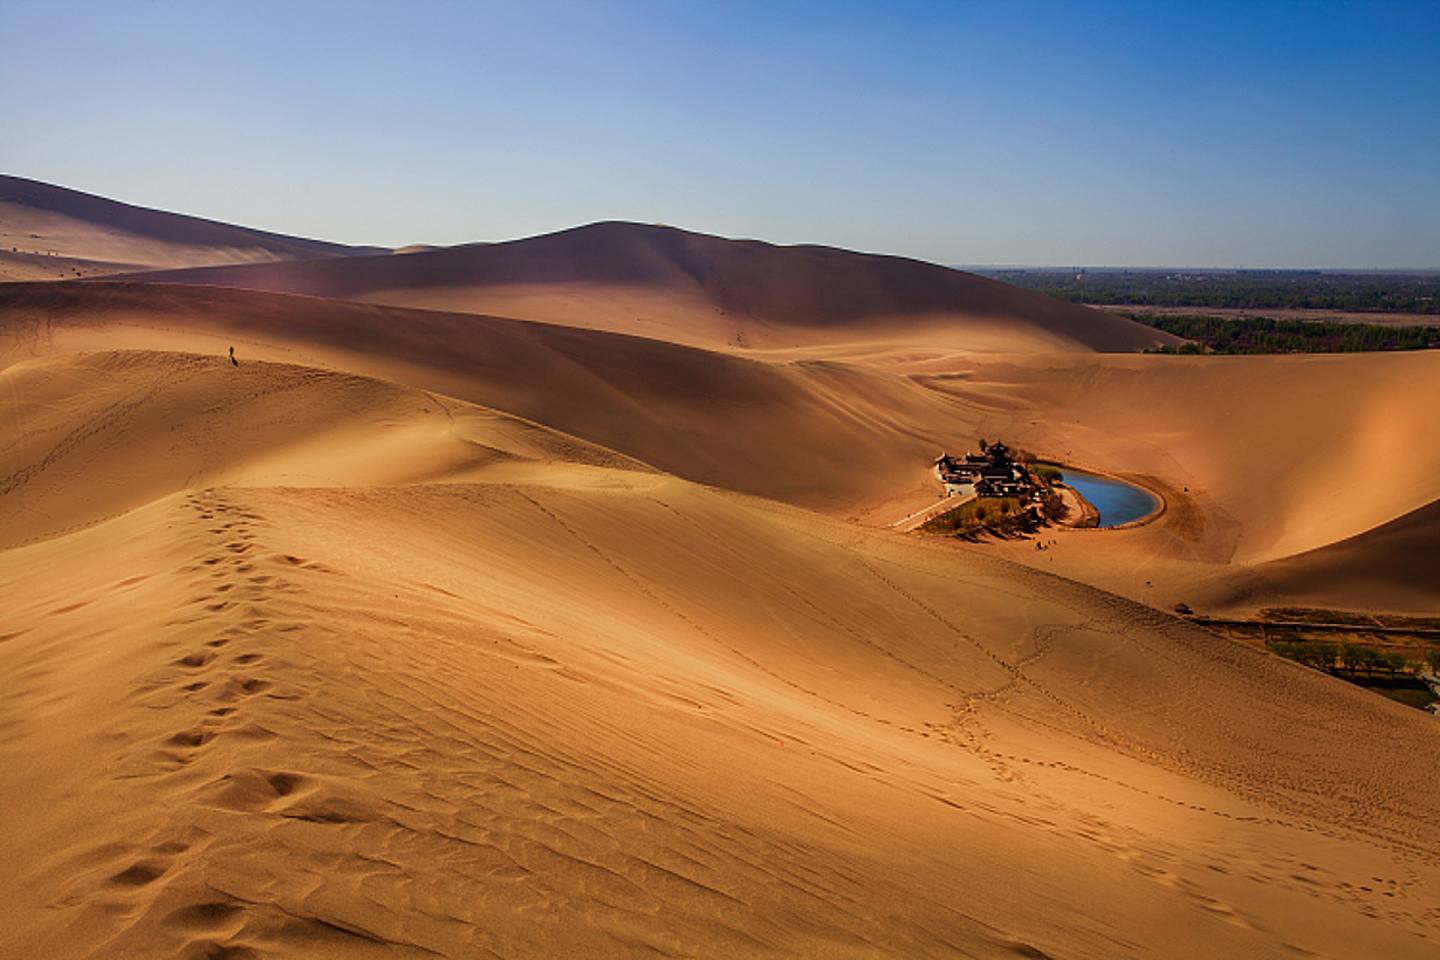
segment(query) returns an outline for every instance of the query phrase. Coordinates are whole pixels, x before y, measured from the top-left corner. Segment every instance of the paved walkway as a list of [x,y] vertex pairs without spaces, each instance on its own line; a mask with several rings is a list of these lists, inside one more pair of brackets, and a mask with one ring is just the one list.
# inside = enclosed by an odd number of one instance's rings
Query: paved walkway
[[973,493],[967,496],[949,496],[892,524],[892,528],[904,532],[911,532],[931,520],[977,498]]

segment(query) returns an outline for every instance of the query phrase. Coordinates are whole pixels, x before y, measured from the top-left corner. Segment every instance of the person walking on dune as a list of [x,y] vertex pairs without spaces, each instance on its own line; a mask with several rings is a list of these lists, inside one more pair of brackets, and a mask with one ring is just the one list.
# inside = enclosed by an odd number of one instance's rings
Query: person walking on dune
[[235,357],[234,348],[232,344],[229,348],[229,360],[232,366],[238,367],[238,362]]

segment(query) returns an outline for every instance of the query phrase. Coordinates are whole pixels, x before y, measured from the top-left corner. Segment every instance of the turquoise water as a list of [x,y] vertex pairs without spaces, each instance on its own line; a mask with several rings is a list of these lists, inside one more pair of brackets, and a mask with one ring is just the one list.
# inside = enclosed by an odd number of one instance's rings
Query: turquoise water
[[1064,481],[1075,489],[1099,511],[1099,527],[1112,527],[1140,519],[1154,511],[1160,504],[1153,495],[1142,489],[1116,480],[1096,476],[1068,468],[1063,468]]

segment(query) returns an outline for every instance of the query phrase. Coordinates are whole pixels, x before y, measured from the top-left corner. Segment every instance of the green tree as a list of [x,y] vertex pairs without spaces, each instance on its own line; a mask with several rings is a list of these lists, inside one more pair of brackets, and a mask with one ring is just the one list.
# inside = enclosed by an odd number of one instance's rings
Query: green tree
[[1301,659],[1300,652],[1300,644],[1289,641],[1275,641],[1271,643],[1271,650],[1278,655],[1287,659],[1298,661]]
[[1375,676],[1375,668],[1385,663],[1381,660],[1380,652],[1372,646],[1360,646],[1359,651],[1365,659],[1365,671],[1368,675]]
[[1365,645],[1359,645],[1357,648],[1361,663],[1364,667],[1368,676],[1373,676],[1375,666],[1380,658],[1378,652],[1374,649]]
[[1364,647],[1352,642],[1346,642],[1341,645],[1340,656],[1344,668],[1352,673],[1358,672],[1359,668],[1365,663]]

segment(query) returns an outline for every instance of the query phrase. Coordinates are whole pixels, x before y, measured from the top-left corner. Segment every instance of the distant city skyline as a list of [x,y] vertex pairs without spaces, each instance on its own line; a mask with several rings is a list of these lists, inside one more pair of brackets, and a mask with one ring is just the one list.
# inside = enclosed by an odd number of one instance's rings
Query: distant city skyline
[[1440,267],[1440,8],[1433,3],[1002,4],[494,3],[100,4],[0,0],[0,171],[147,206],[316,239],[390,246],[505,240],[600,220],[629,220],[781,243],[816,243],[974,267],[1039,266],[1424,270]]

